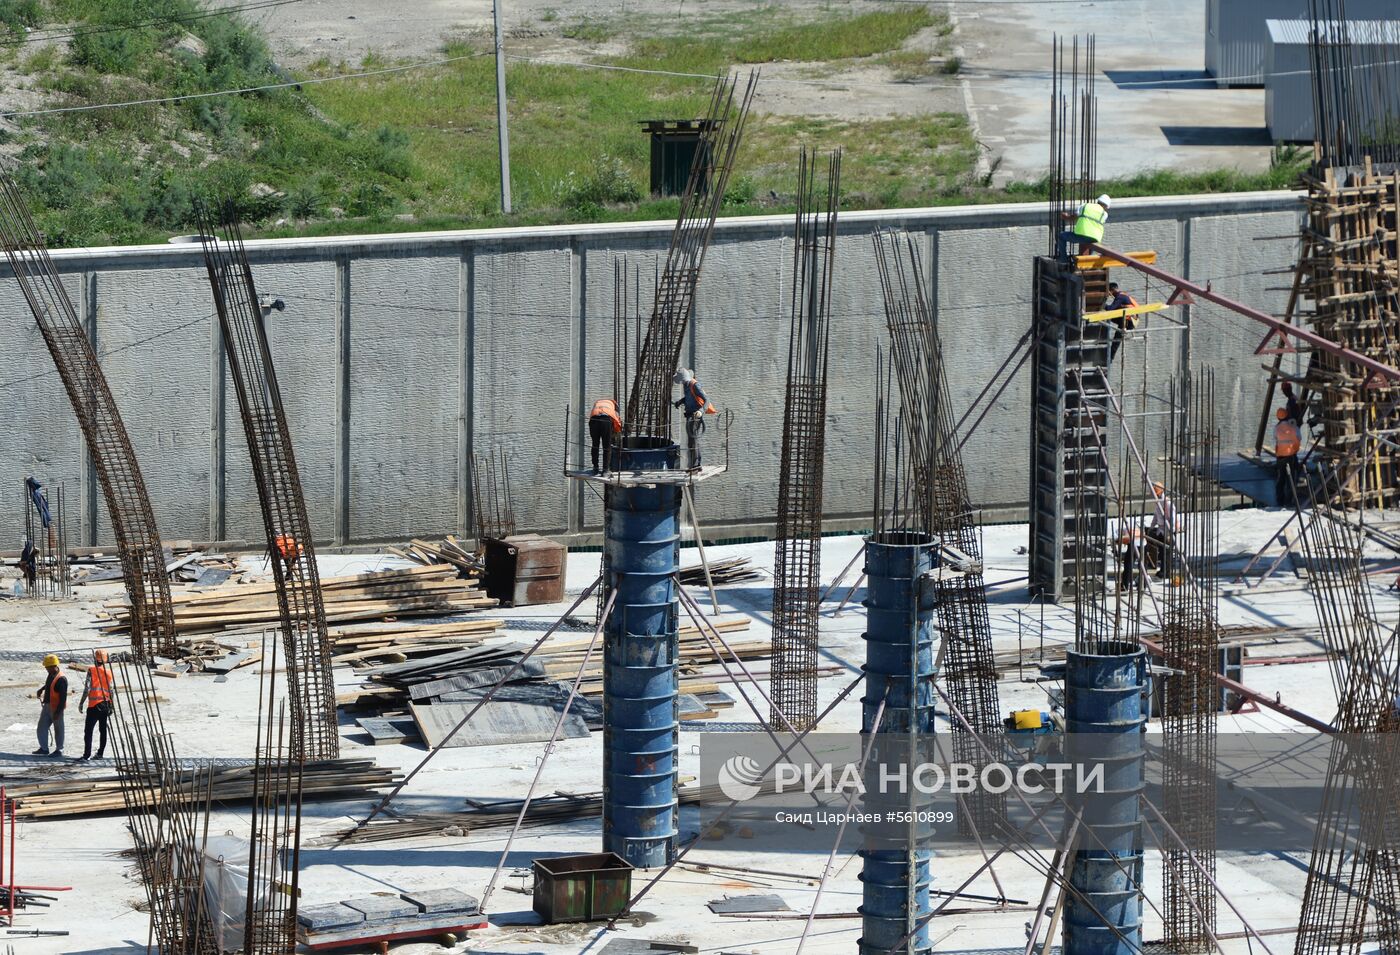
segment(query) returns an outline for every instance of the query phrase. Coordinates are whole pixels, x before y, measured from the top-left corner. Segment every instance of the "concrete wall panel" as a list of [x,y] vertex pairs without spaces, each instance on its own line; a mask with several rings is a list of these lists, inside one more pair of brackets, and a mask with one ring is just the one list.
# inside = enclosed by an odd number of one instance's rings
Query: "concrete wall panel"
[[[334,415],[336,388],[336,273],[333,264],[284,263],[273,266],[254,266],[254,277],[261,297],[284,300],[286,309],[269,311],[265,326],[291,435],[292,444],[311,525],[318,539],[331,539],[335,529],[336,452],[336,424]],[[224,457],[226,480],[224,515],[227,537],[261,544],[266,539],[251,464],[231,376],[225,362],[225,386],[224,426],[228,441]]]
[[472,436],[475,453],[482,454],[499,447],[508,455],[518,529],[558,533],[568,529],[568,490],[563,474],[563,442],[566,408],[576,404],[577,342],[573,251],[566,241],[558,246],[514,243],[474,253],[472,300]]
[[[212,336],[218,335],[205,270],[183,267],[170,269],[127,269],[101,273],[96,279],[98,352],[142,469],[162,539],[210,539],[210,360]],[[106,540],[107,527],[99,522]]]
[[[56,486],[64,485],[68,511],[68,532],[73,543],[81,543],[82,460],[81,436],[72,407],[37,326],[16,282],[0,281],[0,355],[4,356],[0,373],[0,528],[4,528],[0,549],[17,550],[22,546],[24,529],[24,478],[32,476],[49,488],[51,502],[57,502]],[[110,537],[110,525],[104,508],[98,509],[97,518],[105,536]],[[80,278],[72,275],[65,280],[76,303]]]
[[460,413],[459,258],[436,255],[360,258],[350,265],[351,308],[349,334],[349,531],[351,540],[378,540],[453,529],[457,523],[457,490],[463,475],[457,456],[458,417]]

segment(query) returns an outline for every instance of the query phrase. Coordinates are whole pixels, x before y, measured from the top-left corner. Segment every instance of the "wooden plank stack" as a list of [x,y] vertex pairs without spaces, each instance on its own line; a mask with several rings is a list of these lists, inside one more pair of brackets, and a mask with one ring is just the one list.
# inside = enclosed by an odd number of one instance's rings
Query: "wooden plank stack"
[[[120,780],[113,775],[101,777],[77,777],[7,786],[6,795],[17,800],[16,817],[21,818],[48,819],[119,812],[125,812]],[[399,778],[393,771],[379,767],[370,759],[338,759],[308,762],[303,769],[303,801],[368,798],[396,783]],[[238,804],[250,801],[253,795],[253,768],[249,766],[216,768],[213,781],[213,798],[216,803]],[[181,789],[186,798],[203,799],[207,780],[192,773],[185,777]]]
[[[476,587],[477,579],[460,579],[456,565],[438,564],[321,579],[327,623],[343,623],[415,616],[456,614],[494,607],[496,603]],[[175,623],[178,634],[191,635],[252,630],[276,626],[281,622],[275,585],[271,580],[257,583],[223,587],[199,593],[183,594],[173,598]],[[129,633],[130,609],[123,601],[104,604],[107,622],[102,628],[105,634]]]

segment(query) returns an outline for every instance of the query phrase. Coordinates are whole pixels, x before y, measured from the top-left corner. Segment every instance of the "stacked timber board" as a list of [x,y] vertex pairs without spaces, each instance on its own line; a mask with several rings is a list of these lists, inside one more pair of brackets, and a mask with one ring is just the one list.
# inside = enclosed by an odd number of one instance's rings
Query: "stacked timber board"
[[[471,611],[497,606],[475,586],[476,580],[459,578],[453,565],[435,565],[326,578],[320,581],[328,624],[408,616],[438,615]],[[180,635],[212,633],[278,625],[281,621],[275,584],[271,580],[261,583],[229,587],[172,598],[176,629]],[[130,632],[130,608],[122,602],[104,604],[111,621],[102,630],[114,634]]]
[[[118,776],[78,777],[7,786],[6,795],[17,800],[16,817],[21,818],[45,819],[119,812],[126,812]],[[378,767],[369,759],[337,759],[305,763],[303,774],[303,799],[307,802],[319,800],[364,799],[394,784],[398,778],[391,770]],[[249,766],[215,768],[212,784],[212,797],[215,803],[239,804],[253,799],[253,768]],[[207,778],[190,773],[182,780],[181,789],[188,799],[202,800],[206,794]]]

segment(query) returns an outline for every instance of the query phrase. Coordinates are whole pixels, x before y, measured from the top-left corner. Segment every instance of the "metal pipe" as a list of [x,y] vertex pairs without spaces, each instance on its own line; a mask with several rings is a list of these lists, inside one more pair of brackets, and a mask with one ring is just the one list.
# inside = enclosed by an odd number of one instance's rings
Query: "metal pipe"
[[[1268,697],[1218,673],[1212,673],[1213,680],[1221,687],[1322,733],[1334,734],[1338,731],[1336,727]],[[1181,661],[1172,656],[1167,655],[1161,645],[1143,636],[1139,642],[1150,652],[1172,665],[1181,665]]]
[[1382,377],[1400,384],[1400,370],[1343,346],[1307,329],[1281,321],[1269,314],[1214,292],[1210,289],[1150,265],[1134,260],[1127,255],[1092,242],[1088,247],[1095,253],[1113,259],[1189,294],[1213,303],[1269,327],[1283,336],[1289,336],[1364,368],[1374,376]]

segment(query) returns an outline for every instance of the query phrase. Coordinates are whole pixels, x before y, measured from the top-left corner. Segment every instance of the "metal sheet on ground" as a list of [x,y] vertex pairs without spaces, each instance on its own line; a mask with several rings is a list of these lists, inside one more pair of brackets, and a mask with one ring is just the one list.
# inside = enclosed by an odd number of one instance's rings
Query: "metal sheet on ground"
[[734,914],[790,911],[791,909],[781,897],[771,894],[757,894],[731,897],[711,901],[706,904],[714,914]]
[[[514,702],[493,701],[480,708],[467,726],[446,744],[447,748],[529,742],[542,742],[550,739],[558,714],[556,707]],[[461,703],[425,705],[413,703],[409,708],[428,747],[438,747],[475,704]],[[585,719],[572,711],[564,720],[559,738],[587,738],[590,734]]]

